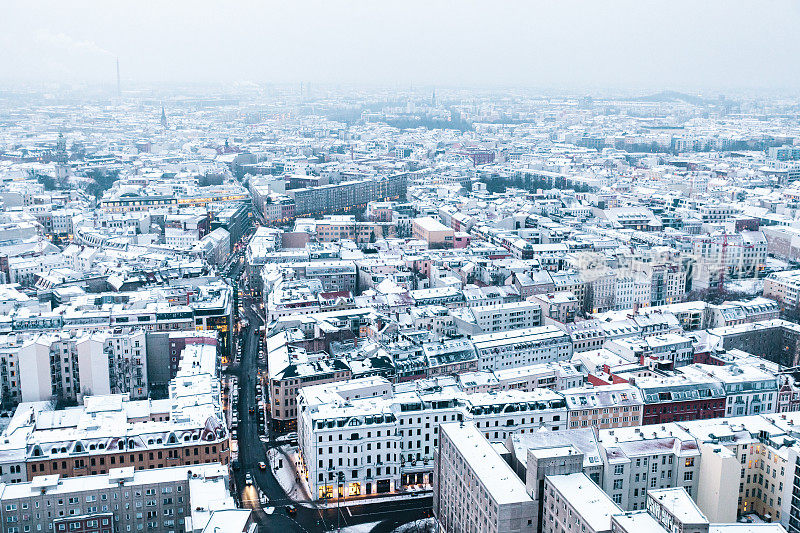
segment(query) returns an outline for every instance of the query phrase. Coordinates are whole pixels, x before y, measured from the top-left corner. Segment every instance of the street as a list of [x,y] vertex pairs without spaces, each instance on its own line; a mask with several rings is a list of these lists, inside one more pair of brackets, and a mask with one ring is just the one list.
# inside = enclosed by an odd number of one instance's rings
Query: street
[[[238,377],[239,395],[238,411],[239,425],[238,431],[239,445],[238,470],[233,471],[243,507],[253,508],[262,532],[283,532],[293,531],[316,532],[337,530],[337,508],[321,509],[310,502],[296,503],[296,514],[289,516],[284,506],[295,503],[290,500],[270,469],[260,470],[258,462],[268,462],[265,445],[259,438],[257,417],[262,415],[258,410],[255,389],[258,379],[258,359],[259,337],[253,332],[263,325],[263,319],[253,311],[252,304],[259,304],[245,296],[241,301],[242,317],[247,319],[248,325],[238,334],[243,346],[240,365],[231,365],[230,372]],[[398,525],[422,518],[430,513],[431,501],[429,497],[418,499],[342,507],[339,517],[340,527],[362,523],[381,522],[373,529],[377,531],[390,531]],[[239,276],[244,265],[234,261],[231,271],[231,277],[240,288]],[[274,513],[268,514],[262,510],[259,500],[259,489],[266,495],[268,502],[265,507],[275,507]],[[249,472],[253,479],[253,485],[245,485],[245,475]],[[263,390],[265,403],[269,401],[267,386]],[[248,413],[251,406],[256,408],[255,416]],[[270,440],[267,446],[275,446],[274,441]],[[284,461],[283,468],[292,468]]]

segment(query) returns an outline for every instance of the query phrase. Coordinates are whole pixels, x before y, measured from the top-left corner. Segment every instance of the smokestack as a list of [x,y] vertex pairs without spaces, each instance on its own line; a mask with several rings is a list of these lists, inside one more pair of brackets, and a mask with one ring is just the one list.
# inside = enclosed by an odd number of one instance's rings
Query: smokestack
[[116,61],[116,66],[117,88],[117,103],[121,105],[121,88],[120,73],[119,60],[117,56]]

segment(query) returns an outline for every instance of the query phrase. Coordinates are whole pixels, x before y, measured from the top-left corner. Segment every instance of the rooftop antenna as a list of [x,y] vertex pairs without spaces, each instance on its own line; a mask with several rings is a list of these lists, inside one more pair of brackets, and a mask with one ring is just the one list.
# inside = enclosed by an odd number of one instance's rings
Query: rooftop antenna
[[121,104],[121,87],[120,74],[119,59],[117,56],[116,61],[116,67],[117,89],[117,101],[118,105]]

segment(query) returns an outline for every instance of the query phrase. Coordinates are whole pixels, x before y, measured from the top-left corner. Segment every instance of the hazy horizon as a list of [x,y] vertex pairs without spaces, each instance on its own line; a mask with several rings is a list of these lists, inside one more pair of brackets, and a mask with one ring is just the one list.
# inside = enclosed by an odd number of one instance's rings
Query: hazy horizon
[[558,2],[476,2],[410,1],[397,3],[303,1],[290,3],[268,2],[230,6],[204,1],[157,4],[107,3],[87,0],[66,3],[47,1],[33,5],[15,1],[8,3],[0,28],[0,81],[4,84],[52,82],[96,84],[116,83],[115,60],[119,59],[125,84],[286,83],[471,87],[534,87],[565,90],[615,89],[633,91],[679,90],[690,91],[760,90],[793,92],[800,89],[799,3],[784,1],[755,4],[743,1],[667,2],[616,1],[608,3],[581,0]]

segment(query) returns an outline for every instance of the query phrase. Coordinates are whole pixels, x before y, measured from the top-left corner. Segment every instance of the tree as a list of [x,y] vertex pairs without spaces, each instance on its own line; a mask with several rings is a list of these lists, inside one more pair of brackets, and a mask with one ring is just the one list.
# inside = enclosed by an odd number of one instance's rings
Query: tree
[[86,193],[92,195],[96,198],[100,198],[104,192],[112,187],[114,183],[118,178],[119,174],[119,170],[92,169],[86,172],[85,176],[91,180],[92,180],[86,187]]
[[58,185],[54,177],[37,171],[29,171],[29,176],[34,179],[35,179],[44,186],[45,190],[49,191],[58,189]]

